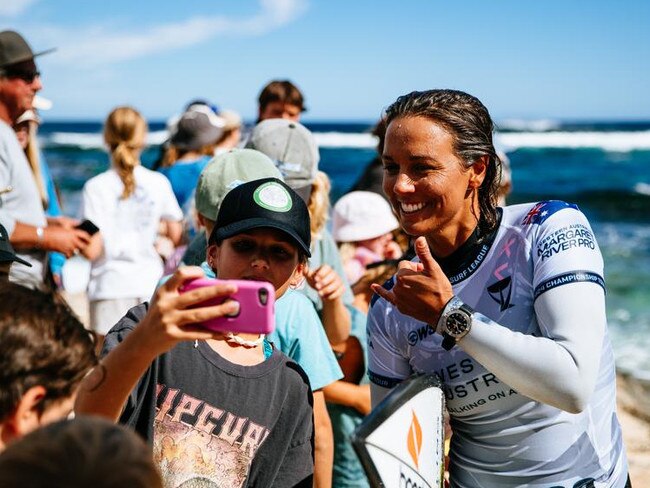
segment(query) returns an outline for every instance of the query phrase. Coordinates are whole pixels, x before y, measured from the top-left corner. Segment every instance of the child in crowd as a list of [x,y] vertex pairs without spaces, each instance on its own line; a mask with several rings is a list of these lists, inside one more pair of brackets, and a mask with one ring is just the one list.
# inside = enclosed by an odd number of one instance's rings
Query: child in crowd
[[[308,376],[314,397],[315,451],[315,486],[327,486],[331,477],[333,440],[332,429],[324,398],[323,388],[341,378],[342,374],[330,347],[321,322],[310,300],[297,290],[290,289],[275,302],[276,329],[266,337],[279,349],[300,365]],[[267,177],[281,177],[280,172],[266,155],[251,149],[235,149],[214,158],[202,172],[196,190],[196,207],[198,218],[206,232],[199,235],[190,245],[191,255],[183,258],[185,264],[200,265],[208,276],[215,274],[206,261],[207,240],[214,227],[217,214],[225,196],[230,190],[245,182]]]
[[0,456],[0,485],[4,488],[112,488],[116,487],[135,488],[162,488],[162,481],[153,461],[150,449],[134,432],[98,417],[78,417],[70,420],[64,420],[50,424],[31,433],[12,444]]
[[179,205],[185,209],[188,204],[196,186],[200,173],[214,155],[217,144],[224,132],[225,122],[221,117],[217,116],[209,106],[202,104],[192,104],[182,115],[172,130],[169,142],[160,170],[169,180]]
[[[150,441],[166,485],[172,486],[199,481],[217,486],[311,486],[313,479],[313,440],[312,397],[308,380],[301,368],[257,334],[226,334],[203,329],[197,323],[237,312],[237,304],[229,301],[217,306],[193,308],[209,298],[230,295],[236,291],[235,285],[223,283],[182,293],[178,290],[187,280],[205,276],[200,267],[182,267],[158,289],[152,303],[132,308],[106,337],[102,366],[86,379],[77,403],[77,412],[99,414],[132,426]],[[305,203],[279,179],[267,178],[245,183],[231,190],[224,198],[209,240],[208,261],[221,279],[253,279],[271,282],[279,298],[300,279],[310,251],[309,215]]]
[[376,193],[364,191],[355,191],[342,196],[334,206],[332,235],[338,243],[348,282],[353,285],[365,274],[367,265],[390,259],[399,259],[402,255],[402,248],[394,241],[392,232],[400,226],[387,201]]
[[352,291],[344,275],[343,266],[334,240],[326,228],[328,215],[330,182],[326,174],[318,170],[319,154],[318,147],[310,131],[300,124],[289,120],[276,119],[261,121],[254,129],[248,144],[266,154],[276,162],[286,181],[308,204],[311,219],[312,251],[310,270],[306,276],[308,286],[301,290],[312,302],[318,311],[329,339],[347,381],[336,381],[323,388],[334,436],[333,468],[332,473],[334,486],[366,486],[365,476],[356,456],[351,448],[349,434],[370,409],[370,398],[368,386],[359,384],[365,381],[363,349],[366,315],[354,307]]
[[313,303],[320,316],[327,335],[331,344],[344,343],[349,336],[351,324],[351,313],[347,305],[352,306],[353,298],[349,285],[342,279],[343,269],[335,243],[325,227],[328,218],[330,181],[326,174],[317,170],[320,157],[318,147],[311,132],[298,122],[285,119],[270,119],[258,123],[251,134],[248,146],[265,154],[275,161],[287,184],[297,192],[308,205],[311,219],[312,253],[306,278],[308,286],[301,290]]
[[87,331],[66,305],[52,294],[26,288],[14,283],[0,283],[0,374],[0,451],[9,444],[41,426],[66,417],[71,412],[78,388],[85,375],[96,363],[93,333]]
[[150,298],[163,271],[163,264],[154,246],[162,221],[165,235],[176,243],[180,240],[182,213],[174,197],[170,184],[165,177],[142,166],[139,157],[145,142],[147,123],[137,111],[129,107],[118,107],[110,113],[105,123],[104,138],[110,150],[112,164],[109,170],[92,178],[83,186],[82,217],[92,221],[99,229],[82,253],[92,262],[88,291],[91,327],[102,336],[117,322],[130,307]]

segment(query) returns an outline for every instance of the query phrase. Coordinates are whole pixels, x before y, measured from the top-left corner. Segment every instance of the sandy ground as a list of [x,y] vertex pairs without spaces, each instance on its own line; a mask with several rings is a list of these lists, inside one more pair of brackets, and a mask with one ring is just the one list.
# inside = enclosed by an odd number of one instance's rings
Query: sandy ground
[[650,424],[629,412],[619,403],[618,412],[619,420],[622,426],[624,442],[627,450],[631,480],[634,488],[641,488],[650,486]]
[[[630,404],[629,397],[619,388],[618,398],[626,398],[625,402],[618,400],[618,415],[622,426],[624,441],[627,451],[632,484],[636,488],[650,487],[650,422],[643,420],[625,408],[624,404]],[[88,327],[88,307],[86,298],[84,294],[66,295],[67,300],[80,317],[83,323]]]

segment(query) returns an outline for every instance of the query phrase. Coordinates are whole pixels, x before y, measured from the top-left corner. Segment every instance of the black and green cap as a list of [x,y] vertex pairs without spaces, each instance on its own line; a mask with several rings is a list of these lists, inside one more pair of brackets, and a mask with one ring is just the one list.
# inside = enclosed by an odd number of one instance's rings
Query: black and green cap
[[265,178],[244,183],[236,187],[226,194],[221,204],[214,227],[209,240],[210,245],[246,231],[258,228],[272,228],[280,230],[288,234],[308,256],[311,256],[310,250],[311,236],[309,212],[305,203],[299,195],[281,180],[276,178]]

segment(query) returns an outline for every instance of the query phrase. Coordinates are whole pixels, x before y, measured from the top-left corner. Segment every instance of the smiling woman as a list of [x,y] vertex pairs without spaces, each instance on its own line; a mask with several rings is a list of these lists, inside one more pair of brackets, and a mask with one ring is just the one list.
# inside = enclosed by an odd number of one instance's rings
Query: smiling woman
[[[369,362],[373,406],[380,402],[390,389],[414,373],[436,373],[441,376],[451,420],[450,482],[452,487],[547,486],[592,487],[596,483],[618,488],[628,486],[627,462],[615,409],[614,361],[606,327],[602,258],[588,221],[575,205],[553,200],[499,208],[494,198],[501,166],[492,143],[493,125],[489,113],[478,99],[460,91],[433,90],[401,96],[386,112],[387,131],[383,153],[384,188],[404,230],[415,238],[416,260],[400,263],[398,274],[384,287],[373,285],[379,299],[375,299],[368,318]],[[410,338],[428,324],[437,331],[413,342]]]

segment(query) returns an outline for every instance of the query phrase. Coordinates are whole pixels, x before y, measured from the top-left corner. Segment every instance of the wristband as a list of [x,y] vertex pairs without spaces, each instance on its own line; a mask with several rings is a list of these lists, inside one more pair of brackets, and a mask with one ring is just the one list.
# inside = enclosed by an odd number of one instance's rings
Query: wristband
[[38,226],[37,228],[36,226],[37,245],[39,245],[39,246],[43,243],[44,237],[44,229],[42,226]]

